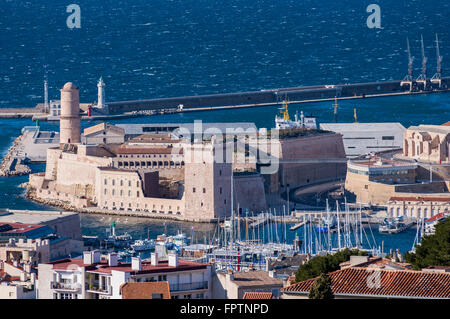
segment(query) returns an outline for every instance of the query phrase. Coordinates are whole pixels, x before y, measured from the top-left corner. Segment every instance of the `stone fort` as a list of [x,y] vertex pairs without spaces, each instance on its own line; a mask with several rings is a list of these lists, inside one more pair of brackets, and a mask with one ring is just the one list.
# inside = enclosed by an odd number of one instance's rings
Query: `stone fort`
[[[212,134],[199,137],[173,134],[169,132],[150,132],[130,136],[119,126],[103,123],[87,128],[81,135],[80,124],[79,90],[72,82],[65,84],[61,91],[60,146],[48,149],[45,172],[30,175],[29,186],[37,200],[65,204],[76,210],[97,212],[134,213],[151,217],[160,217],[196,221],[220,220],[230,216],[233,211],[258,213],[267,209],[266,194],[282,192],[289,183],[292,187],[345,176],[345,163],[320,163],[321,157],[346,159],[341,134],[313,130],[299,134],[290,134],[271,141],[266,151],[277,162],[276,171],[262,174],[264,165],[259,160],[262,146],[266,147],[267,140],[260,144],[261,137],[255,132],[240,132],[240,147],[236,147],[238,135]],[[313,160],[305,164],[295,162],[300,158]]]

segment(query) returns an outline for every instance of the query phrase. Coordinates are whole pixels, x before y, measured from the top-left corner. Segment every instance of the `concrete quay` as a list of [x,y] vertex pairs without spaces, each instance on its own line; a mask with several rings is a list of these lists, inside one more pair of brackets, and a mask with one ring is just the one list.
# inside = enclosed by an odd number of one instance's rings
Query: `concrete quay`
[[39,106],[37,106],[33,108],[0,108],[0,118],[10,119],[25,118],[32,118],[35,116],[44,115],[42,108]]

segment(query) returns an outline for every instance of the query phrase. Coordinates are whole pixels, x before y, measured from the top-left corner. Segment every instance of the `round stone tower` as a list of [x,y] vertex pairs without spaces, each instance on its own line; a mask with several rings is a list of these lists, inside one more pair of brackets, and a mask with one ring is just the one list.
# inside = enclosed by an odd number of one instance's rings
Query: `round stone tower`
[[60,127],[60,144],[75,143],[80,143],[81,136],[80,135],[80,124],[81,116],[80,118],[79,95],[79,89],[71,82],[67,82],[61,90],[61,104]]

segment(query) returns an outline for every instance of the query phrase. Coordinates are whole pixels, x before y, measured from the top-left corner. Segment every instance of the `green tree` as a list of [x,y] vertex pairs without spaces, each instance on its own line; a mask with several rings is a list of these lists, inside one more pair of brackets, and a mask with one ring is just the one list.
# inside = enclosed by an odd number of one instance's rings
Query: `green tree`
[[328,273],[340,269],[340,263],[350,260],[350,256],[354,255],[363,256],[368,254],[364,251],[360,251],[356,249],[352,250],[348,249],[345,249],[332,255],[320,256],[316,257],[312,259],[306,263],[300,266],[296,273],[296,282],[302,281],[317,277],[323,273]]
[[325,273],[323,273],[315,280],[309,292],[308,298],[311,299],[334,299],[334,295],[331,288],[331,279],[329,275]]
[[445,220],[438,223],[435,227],[435,233],[432,235],[427,235],[423,237],[420,245],[416,246],[416,252],[414,253],[410,252],[405,254],[405,260],[413,265],[414,269],[418,270],[430,266],[450,266],[450,217]]

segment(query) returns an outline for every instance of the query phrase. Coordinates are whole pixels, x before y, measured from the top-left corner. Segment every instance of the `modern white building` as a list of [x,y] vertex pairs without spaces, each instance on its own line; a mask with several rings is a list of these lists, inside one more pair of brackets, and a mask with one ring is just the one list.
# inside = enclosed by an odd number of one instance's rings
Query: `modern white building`
[[59,117],[61,114],[61,101],[59,100],[51,100],[49,106],[49,115],[52,117],[59,118]]
[[351,158],[366,154],[397,149],[402,149],[403,145],[403,137],[406,129],[398,122],[392,123],[326,123],[320,124],[320,129],[334,132],[342,134],[345,151],[348,158]]
[[138,257],[133,257],[131,263],[125,263],[119,262],[116,253],[109,254],[107,259],[102,259],[99,251],[83,252],[83,259],[66,259],[38,265],[39,277],[37,288],[37,299],[122,299],[121,288],[125,283],[134,282],[169,282],[170,294],[173,299],[205,299],[210,298],[211,276],[211,265],[183,260],[179,260],[177,254],[169,254],[167,260],[160,260],[157,253],[151,254],[151,261],[143,261]]

